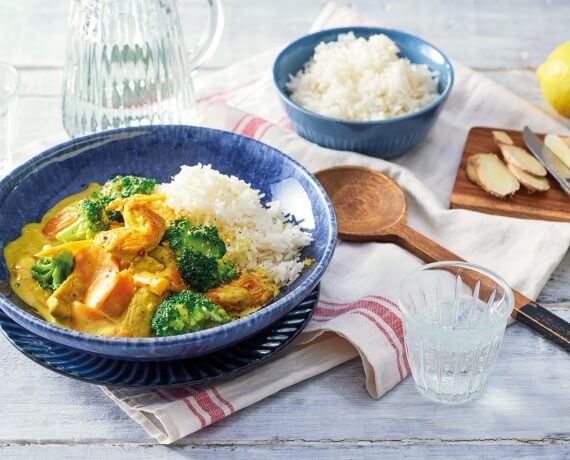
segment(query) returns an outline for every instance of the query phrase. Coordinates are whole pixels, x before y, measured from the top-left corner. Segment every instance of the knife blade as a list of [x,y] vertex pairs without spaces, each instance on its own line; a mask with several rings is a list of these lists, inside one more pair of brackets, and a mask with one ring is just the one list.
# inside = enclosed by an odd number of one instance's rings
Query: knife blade
[[558,182],[563,190],[570,196],[570,173],[570,169],[556,156],[552,150],[545,145],[526,125],[523,131],[523,138],[527,147],[536,158]]

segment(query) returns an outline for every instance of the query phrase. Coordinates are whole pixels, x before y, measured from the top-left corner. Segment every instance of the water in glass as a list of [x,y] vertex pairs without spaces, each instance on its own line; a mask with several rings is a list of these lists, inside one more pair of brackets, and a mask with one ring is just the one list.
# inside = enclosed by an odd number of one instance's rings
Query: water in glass
[[68,29],[67,51],[64,72],[63,103],[62,111],[64,127],[71,137],[106,129],[151,124],[191,123],[195,121],[195,103],[190,73],[212,54],[220,39],[223,20],[220,0],[208,1],[211,8],[209,29],[206,37],[202,39],[190,57],[185,50],[176,0],[72,0]]
[[514,303],[512,292],[506,283],[495,274],[475,265],[449,262],[428,265],[413,273],[403,281],[400,291],[400,303],[404,319],[405,339],[408,359],[416,385],[419,391],[430,399],[440,402],[454,404],[465,402],[477,396],[483,389],[498,352],[509,314],[512,310]]

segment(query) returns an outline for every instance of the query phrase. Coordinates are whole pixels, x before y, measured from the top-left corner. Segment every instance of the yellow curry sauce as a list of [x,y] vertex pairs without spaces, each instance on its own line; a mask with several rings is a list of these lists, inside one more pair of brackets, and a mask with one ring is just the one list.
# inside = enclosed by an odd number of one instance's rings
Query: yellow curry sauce
[[49,239],[42,231],[46,223],[58,212],[64,208],[82,199],[89,197],[91,193],[101,188],[99,184],[92,183],[82,192],[66,197],[50,209],[43,217],[40,223],[28,223],[23,227],[21,237],[7,244],[4,249],[4,258],[10,274],[10,285],[15,294],[27,304],[34,308],[41,317],[50,322],[65,327],[69,327],[69,322],[57,321],[51,314],[46,305],[47,300],[51,293],[47,290],[41,288],[31,276],[31,268],[35,260],[34,255],[40,252],[45,247],[59,243]]
[[[65,198],[48,211],[39,223],[28,223],[23,227],[21,237],[5,245],[4,256],[10,275],[10,286],[19,298],[35,309],[42,318],[56,325],[98,335],[133,337],[151,337],[150,320],[159,303],[172,292],[187,289],[177,271],[173,252],[166,246],[159,244],[167,222],[177,217],[161,200],[160,195],[136,196],[121,200],[121,205],[137,212],[130,220],[126,218],[123,225],[116,224],[96,235],[94,239],[62,243],[45,234],[46,229],[63,211],[101,188],[100,184],[92,183],[85,191]],[[235,318],[244,316],[257,310],[277,295],[278,291],[274,283],[260,271],[241,273],[235,280],[204,293],[206,297],[226,310]],[[41,288],[32,276],[32,266],[38,257],[53,256],[63,249],[70,251],[75,258],[73,273],[54,291]],[[160,232],[155,228],[162,225]]]

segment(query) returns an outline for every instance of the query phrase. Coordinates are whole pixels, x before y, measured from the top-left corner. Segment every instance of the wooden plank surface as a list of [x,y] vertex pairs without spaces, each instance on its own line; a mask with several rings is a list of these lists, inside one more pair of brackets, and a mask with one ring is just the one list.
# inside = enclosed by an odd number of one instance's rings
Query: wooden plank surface
[[[141,444],[115,446],[69,445],[43,445],[41,452],[44,459],[73,460],[81,458],[135,458],[139,460],[158,460],[170,458],[215,459],[231,458],[237,460],[276,460],[337,458],[366,460],[382,458],[386,460],[403,458],[421,460],[428,458],[461,458],[462,460],[497,459],[503,460],[507,454],[522,460],[553,460],[567,458],[568,448],[565,444],[536,445],[523,443],[511,445],[506,442],[485,441],[476,443],[464,443],[449,445],[436,443],[416,444],[406,441],[388,441],[379,443],[363,441],[333,442],[327,441],[312,443],[295,441],[282,443],[270,441],[263,445],[220,445],[214,444],[190,446],[178,446],[170,447]],[[38,452],[37,447],[26,445],[0,446],[0,455],[3,459],[34,458]]]
[[[337,441],[354,440],[377,442],[389,440],[437,440],[451,444],[468,440],[508,440],[510,446],[522,442],[549,445],[555,442],[570,445],[570,376],[570,359],[566,353],[518,323],[507,329],[498,360],[482,397],[464,406],[443,406],[434,404],[422,398],[409,378],[379,400],[372,400],[366,393],[361,362],[355,360],[327,373],[283,391],[183,440],[179,444],[262,444],[270,440],[281,443],[291,440],[317,442],[321,440]],[[3,359],[2,368],[7,370],[0,392],[3,416],[0,420],[0,446],[15,443],[26,445],[61,444],[91,444],[95,445],[152,443],[148,436],[118,408],[109,402],[96,386],[73,381],[48,371],[25,359],[1,337],[0,343]],[[570,320],[570,311],[558,308],[556,313]]]
[[[326,374],[286,390],[170,447],[159,446],[135,423],[105,397],[97,387],[68,380],[25,360],[0,336],[1,366],[4,376],[0,391],[0,458],[74,459],[79,458],[213,458],[570,458],[569,358],[555,347],[520,324],[507,330],[502,351],[490,382],[489,391],[471,405],[454,408],[436,406],[421,399],[409,378],[379,401],[371,400],[365,391],[361,364],[354,360]],[[444,50],[451,57],[478,70],[554,116],[542,98],[533,71],[554,46],[569,39],[567,23],[560,18],[570,17],[570,2],[563,0],[454,1],[450,0],[352,0],[358,10],[382,20],[387,24],[422,36]],[[0,12],[0,60],[18,65],[23,81],[18,113],[19,127],[17,146],[61,132],[60,107],[61,69],[64,55],[65,27],[68,1],[20,0],[3,3]],[[202,72],[217,69],[269,47],[283,45],[304,33],[325,2],[321,0],[296,0],[272,2],[261,0],[224,0],[227,16],[226,27],[220,48]],[[554,311],[570,320],[569,298],[570,255],[566,256],[540,295],[540,303],[552,305]],[[180,0],[184,24],[203,20],[204,0]],[[190,47],[199,33],[198,27],[185,26],[185,37]],[[502,358],[512,353],[512,361]]]
[[[499,147],[494,142],[492,131],[496,129],[506,132],[511,138],[516,146],[526,148],[520,131],[508,130],[500,128],[474,127],[469,132],[466,140],[463,154],[457,175],[450,202],[450,208],[460,208],[493,214],[522,218],[570,222],[570,199],[553,178],[548,176],[549,183],[551,188],[546,192],[528,193],[522,185],[519,191],[512,196],[504,199],[497,198],[487,193],[479,186],[475,184],[467,177],[466,168],[469,157],[478,153],[495,153],[498,157],[502,158]],[[545,136],[539,133],[541,139]]]

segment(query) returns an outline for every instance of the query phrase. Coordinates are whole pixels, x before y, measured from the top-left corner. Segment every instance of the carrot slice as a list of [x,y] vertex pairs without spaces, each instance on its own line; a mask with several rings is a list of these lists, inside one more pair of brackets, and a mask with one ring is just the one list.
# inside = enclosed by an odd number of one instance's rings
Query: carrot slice
[[134,295],[135,285],[132,275],[126,271],[121,271],[116,276],[116,283],[111,291],[109,292],[107,297],[100,307],[101,311],[114,318],[116,318],[123,314],[128,307]]
[[140,272],[134,274],[134,282],[137,287],[147,287],[153,293],[158,295],[162,295],[168,288],[170,284],[169,280],[167,278],[150,273],[146,272]]
[[72,224],[77,220],[77,208],[74,206],[69,206],[56,213],[45,225],[42,231],[46,236],[50,238],[55,239],[55,235],[65,228],[69,227]]
[[126,271],[116,273],[110,273],[97,279],[88,289],[83,302],[88,306],[94,309],[99,310],[109,316],[115,318],[120,316],[128,306],[133,296],[135,286],[132,275]]
[[93,244],[78,251],[75,257],[75,274],[84,286],[88,286],[83,299],[83,303],[91,308],[99,310],[112,317],[116,317],[122,314],[131,300],[134,290],[134,282],[131,274],[125,271],[119,271],[119,263],[116,257],[105,251],[102,247]]
[[99,309],[105,302],[115,287],[118,281],[118,272],[109,271],[98,278],[89,286],[83,300],[86,305],[94,309]]
[[74,302],[71,306],[71,327],[75,330],[101,335],[113,335],[116,328],[116,324],[102,312],[95,310],[84,304],[79,302]]
[[76,252],[75,258],[75,265],[74,272],[85,286],[90,286],[96,280],[108,276],[119,271],[119,264],[116,258],[97,245],[92,244]]

